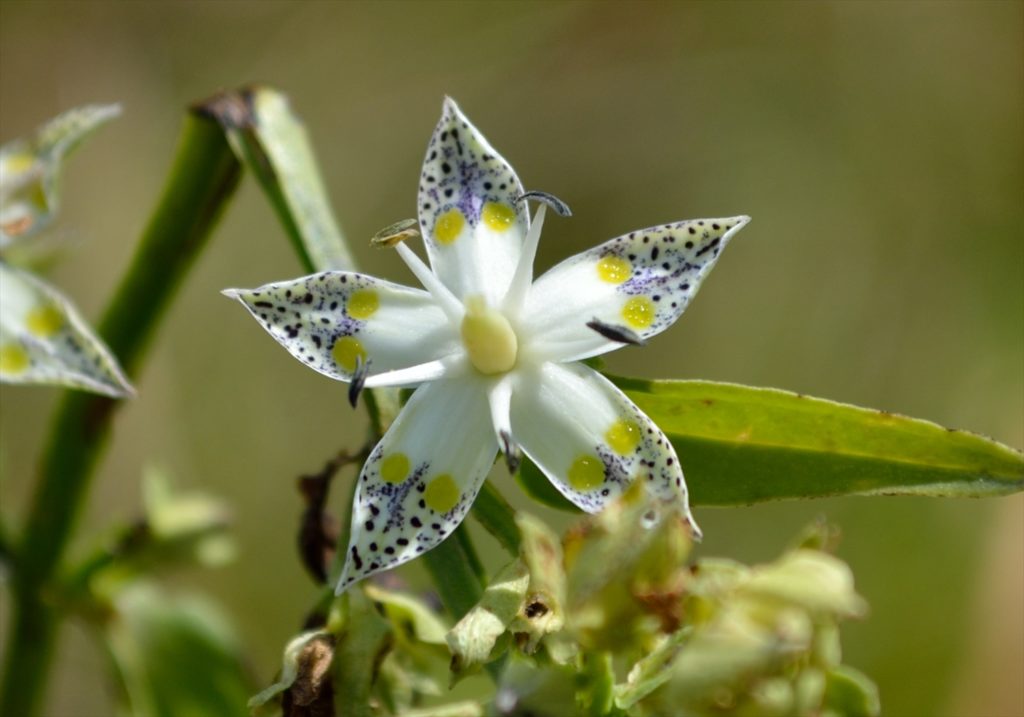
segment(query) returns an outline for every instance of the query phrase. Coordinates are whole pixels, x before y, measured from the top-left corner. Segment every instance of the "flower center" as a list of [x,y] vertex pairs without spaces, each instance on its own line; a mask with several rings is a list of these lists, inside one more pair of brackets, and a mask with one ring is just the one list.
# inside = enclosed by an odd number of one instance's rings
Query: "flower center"
[[479,296],[470,296],[465,301],[466,312],[461,324],[461,335],[470,361],[477,370],[484,374],[495,374],[507,372],[515,366],[518,352],[518,343],[517,338],[508,320],[499,312],[487,306],[483,298]]

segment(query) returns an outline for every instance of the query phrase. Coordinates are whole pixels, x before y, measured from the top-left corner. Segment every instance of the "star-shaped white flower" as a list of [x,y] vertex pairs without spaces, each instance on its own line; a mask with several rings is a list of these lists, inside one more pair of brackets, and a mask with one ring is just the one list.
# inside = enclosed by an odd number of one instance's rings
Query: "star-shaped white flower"
[[15,265],[16,254],[51,223],[59,207],[61,169],[66,155],[86,137],[121,112],[117,105],[91,105],[69,110],[45,124],[30,141],[16,140],[0,147],[0,382],[22,384],[56,384],[121,398],[133,395],[134,391],[111,352],[83,319],[71,301],[51,285]]
[[[290,353],[315,370],[356,387],[419,386],[361,471],[352,516],[352,533],[338,592],[364,577],[409,561],[440,543],[464,519],[499,450],[514,464],[522,450],[565,497],[587,512],[598,512],[635,480],[643,481],[653,496],[678,508],[691,523],[683,472],[672,445],[658,427],[608,379],[579,361],[648,339],[667,328],[680,316],[730,238],[749,221],[748,217],[686,221],[630,232],[566,260],[533,282],[533,263],[547,205],[567,214],[563,203],[540,193],[525,194],[517,175],[450,99],[445,101],[442,117],[428,146],[418,193],[419,223],[432,269],[402,242],[395,246],[426,292],[353,272],[327,272],[251,290],[229,290]],[[541,200],[532,225],[525,204],[530,198]]]

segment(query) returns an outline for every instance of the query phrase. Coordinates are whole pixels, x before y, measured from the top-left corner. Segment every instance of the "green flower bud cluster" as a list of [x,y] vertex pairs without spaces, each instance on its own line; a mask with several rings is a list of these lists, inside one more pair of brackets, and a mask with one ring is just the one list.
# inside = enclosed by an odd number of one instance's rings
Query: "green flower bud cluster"
[[[842,664],[838,625],[841,620],[864,617],[868,606],[855,591],[849,567],[824,549],[829,528],[817,525],[774,562],[750,567],[725,558],[690,561],[693,533],[682,515],[650,500],[639,487],[596,515],[586,517],[560,537],[531,515],[517,515],[520,555],[494,576],[477,604],[449,629],[423,600],[373,582],[335,600],[323,628],[304,634],[291,646],[280,680],[250,704],[267,708],[282,695],[285,708],[318,672],[302,668],[309,645],[333,653],[333,702],[339,714],[362,714],[345,694],[367,700],[373,714],[388,717],[439,717],[443,715],[563,717],[673,717],[734,715],[738,717],[830,717],[878,715],[878,692],[867,677]],[[496,679],[496,688],[487,699],[437,705],[450,686],[485,669]]]

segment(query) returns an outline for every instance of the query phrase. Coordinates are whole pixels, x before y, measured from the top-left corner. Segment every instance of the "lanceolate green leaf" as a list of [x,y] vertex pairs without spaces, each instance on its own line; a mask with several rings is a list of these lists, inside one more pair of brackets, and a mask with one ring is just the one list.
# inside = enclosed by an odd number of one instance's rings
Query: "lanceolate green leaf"
[[747,504],[769,500],[847,495],[922,495],[944,497],[977,497],[1003,495],[1024,489],[1024,460],[1020,452],[985,437],[963,431],[947,429],[930,422],[783,391],[704,381],[651,381],[623,378],[612,378],[670,437],[683,463],[693,503],[707,505]]
[[353,260],[332,211],[304,125],[292,111],[285,95],[272,89],[257,87],[226,95],[219,106],[225,110],[218,116],[238,157],[258,180],[298,252],[306,270],[310,272],[353,268]]

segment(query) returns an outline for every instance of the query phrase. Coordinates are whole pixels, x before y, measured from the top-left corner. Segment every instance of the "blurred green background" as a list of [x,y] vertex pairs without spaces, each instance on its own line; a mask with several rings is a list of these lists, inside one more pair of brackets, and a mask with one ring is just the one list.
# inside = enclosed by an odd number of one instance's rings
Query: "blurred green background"
[[[70,162],[58,232],[65,256],[51,276],[94,319],[110,295],[164,181],[185,105],[221,89],[259,81],[287,91],[311,132],[335,208],[364,271],[412,283],[413,279],[393,254],[371,250],[366,241],[379,227],[414,214],[419,164],[445,94],[452,95],[518,171],[528,188],[553,192],[573,206],[572,220],[550,219],[539,253],[542,268],[586,246],[636,228],[684,218],[750,214],[755,220],[733,243],[683,320],[644,351],[619,351],[608,363],[616,372],[653,377],[693,377],[778,387],[908,414],[985,433],[1019,448],[1024,442],[1024,8],[1022,2],[574,3],[4,2],[0,3],[0,137],[19,137],[64,109],[88,102],[122,102],[125,115],[92,139]],[[362,439],[365,419],[346,405],[345,390],[293,361],[218,290],[295,277],[301,270],[256,183],[248,180],[174,306],[139,384],[141,395],[118,418],[114,443],[98,476],[72,552],[81,553],[136,510],[142,466],[164,465],[182,484],[223,496],[234,505],[240,556],[227,570],[174,576],[169,588],[209,590],[233,616],[257,679],[269,683],[315,592],[296,559],[294,533],[301,508],[294,478]],[[1024,499],[982,501],[864,498],[697,511],[706,535],[700,554],[768,560],[811,518],[823,513],[844,529],[841,548],[873,610],[868,621],[845,626],[846,661],[877,679],[886,715],[1024,715]],[[0,388],[0,487],[4,514],[19,524],[56,389]],[[105,715],[111,711],[97,653],[75,628],[64,631],[47,715]],[[495,470],[502,492],[519,501],[515,484]],[[421,582],[415,563],[400,573]]]

